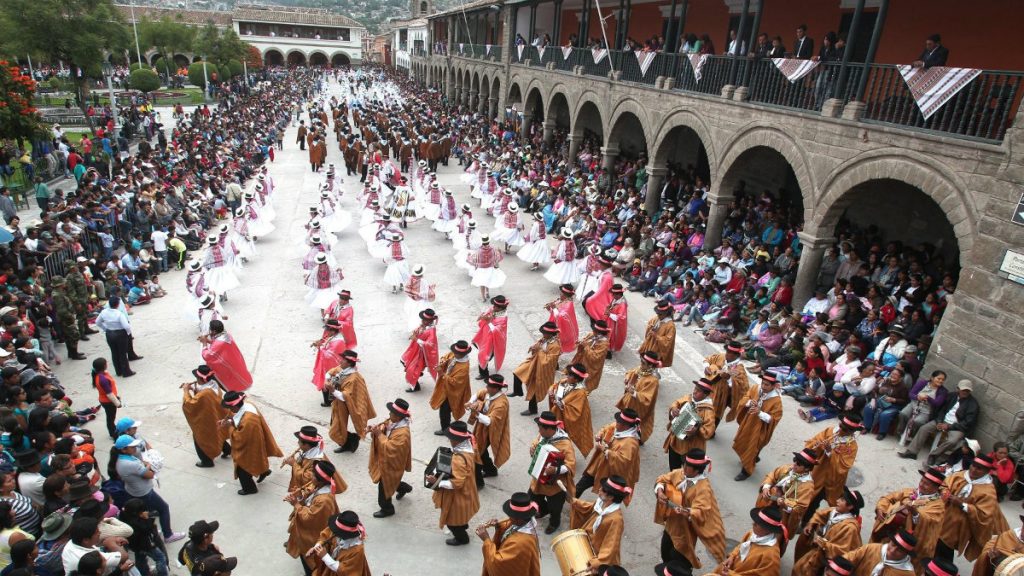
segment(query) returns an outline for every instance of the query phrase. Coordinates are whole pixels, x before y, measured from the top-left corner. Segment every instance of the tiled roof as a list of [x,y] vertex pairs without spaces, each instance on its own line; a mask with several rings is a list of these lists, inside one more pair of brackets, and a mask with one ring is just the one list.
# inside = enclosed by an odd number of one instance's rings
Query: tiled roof
[[321,9],[309,8],[292,8],[277,6],[261,6],[247,5],[236,7],[232,14],[232,18],[237,21],[264,22],[327,26],[332,27],[365,28],[362,24],[346,16]]
[[[202,25],[211,22],[220,27],[229,27],[232,22],[232,13],[224,11],[211,11],[158,8],[149,6],[134,6],[134,16],[138,21],[145,20],[160,20],[166,17],[170,20],[192,25]],[[114,6],[121,12],[126,22],[132,22],[132,6],[118,4]]]
[[477,0],[448,10],[431,15],[427,18],[432,19],[449,15],[456,13],[461,13],[464,11],[472,11],[470,10],[485,8],[491,5],[495,5],[500,6],[504,4],[504,0]]

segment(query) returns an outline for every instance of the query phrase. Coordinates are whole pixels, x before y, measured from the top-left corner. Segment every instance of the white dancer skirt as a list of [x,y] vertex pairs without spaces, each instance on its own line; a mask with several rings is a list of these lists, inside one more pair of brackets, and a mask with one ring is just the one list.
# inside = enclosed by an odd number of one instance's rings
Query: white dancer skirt
[[475,268],[471,274],[472,278],[471,285],[479,287],[485,287],[491,289],[497,289],[504,285],[506,278],[505,273],[499,269],[491,267],[489,268]]
[[384,283],[388,286],[398,286],[405,285],[408,281],[410,277],[410,272],[408,262],[404,260],[389,263],[384,275]]
[[580,274],[575,261],[557,263],[550,267],[544,275],[545,279],[557,285],[568,284],[575,284],[579,279]]
[[210,291],[217,293],[215,294],[221,295],[240,286],[240,282],[232,269],[228,264],[207,270],[205,274],[206,284]]
[[306,302],[313,308],[320,310],[327,309],[337,298],[337,287],[331,287],[331,288],[315,290],[312,289],[308,291],[305,297]]
[[527,243],[517,252],[516,256],[521,260],[532,264],[536,263],[540,265],[546,265],[551,263],[551,251],[545,240],[538,240],[538,241]]

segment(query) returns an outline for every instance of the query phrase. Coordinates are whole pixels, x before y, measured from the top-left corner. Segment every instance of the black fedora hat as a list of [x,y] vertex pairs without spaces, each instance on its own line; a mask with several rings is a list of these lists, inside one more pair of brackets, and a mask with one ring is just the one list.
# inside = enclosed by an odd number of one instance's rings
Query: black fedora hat
[[784,525],[782,521],[782,514],[778,507],[774,506],[768,506],[761,508],[754,508],[750,510],[750,517],[754,522],[768,530],[775,533],[784,533]]
[[529,494],[522,492],[516,492],[503,504],[502,508],[504,513],[511,518],[522,520],[528,520],[537,514],[537,504],[530,498]]
[[446,436],[451,440],[461,442],[469,439],[473,437],[472,432],[468,430],[467,422],[461,421],[454,421],[445,431]]
[[673,561],[671,562],[657,564],[654,569],[655,576],[692,576],[693,572],[693,568],[679,561]]
[[362,525],[356,512],[350,510],[346,510],[331,517],[328,523],[333,533],[338,537],[344,539],[349,539],[357,536],[362,533]]
[[300,430],[293,433],[296,438],[307,443],[316,444],[322,441],[322,439],[316,427],[311,425],[305,425],[300,428]]
[[31,467],[38,464],[43,460],[39,452],[33,449],[30,449],[25,451],[20,452],[15,455],[16,464],[19,469],[23,469]]
[[389,411],[405,417],[411,416],[409,403],[402,398],[396,398],[395,402],[389,402],[385,405]]

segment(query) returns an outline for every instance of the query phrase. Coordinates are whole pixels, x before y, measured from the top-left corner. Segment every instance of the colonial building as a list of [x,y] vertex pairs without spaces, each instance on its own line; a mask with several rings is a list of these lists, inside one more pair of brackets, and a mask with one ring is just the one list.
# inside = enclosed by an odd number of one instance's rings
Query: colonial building
[[[233,28],[240,37],[257,48],[268,65],[288,65],[337,66],[357,64],[363,60],[364,44],[363,40],[367,35],[366,28],[351,18],[322,9],[255,5],[239,5],[231,12],[135,7],[128,5],[116,5],[130,24],[134,16],[137,21],[168,19],[199,27],[210,22],[219,28]],[[190,53],[179,53],[173,57],[179,65],[199,60],[202,56]],[[152,49],[142,55],[151,62],[159,55]]]
[[[1024,129],[1015,120],[1020,115],[1024,56],[1015,43],[1016,8],[1003,2],[976,2],[967,10],[954,1],[832,0],[625,0],[598,4],[597,0],[547,0],[505,3],[487,0],[428,17],[428,52],[411,54],[410,75],[482,115],[515,114],[525,134],[537,129],[548,142],[556,132],[569,135],[565,153],[570,164],[584,138],[600,144],[604,167],[612,169],[618,156],[647,159],[648,190],[661,190],[668,166],[692,167],[710,186],[706,246],[716,247],[737,189],[768,193],[802,207],[801,262],[795,281],[795,307],[802,306],[816,285],[823,254],[837,244],[836,230],[841,221],[872,231],[883,241],[933,245],[944,269],[954,271],[956,285],[927,356],[925,370],[945,369],[952,383],[969,377],[982,404],[981,439],[1003,439],[1016,412],[1024,410],[1024,251]],[[913,83],[923,68],[909,65],[935,55],[936,44],[925,48],[926,37],[938,33],[949,57],[944,67],[929,68],[927,79],[943,85],[941,90]],[[845,40],[844,58],[800,59],[797,51],[818,57],[824,38]],[[783,58],[756,57],[761,32],[782,45]],[[704,51],[687,55],[678,49],[701,39]],[[648,210],[658,210],[658,194],[648,194]],[[796,30],[803,23],[808,35],[801,41]]]

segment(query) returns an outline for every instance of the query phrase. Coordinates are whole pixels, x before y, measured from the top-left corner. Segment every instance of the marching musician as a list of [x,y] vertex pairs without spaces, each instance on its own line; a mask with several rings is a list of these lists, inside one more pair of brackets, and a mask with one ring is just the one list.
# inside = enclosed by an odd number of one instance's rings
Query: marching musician
[[[476,534],[482,541],[483,565],[482,576],[540,576],[540,553],[536,527],[537,504],[531,501],[529,494],[522,492],[516,492],[504,503],[502,508],[508,519],[499,521],[493,520],[477,527]],[[491,537],[487,530],[492,527],[496,530]]]
[[511,452],[509,417],[509,403],[505,393],[507,385],[500,374],[488,375],[485,389],[478,392],[474,400],[467,405],[470,415],[466,423],[475,426],[473,431],[477,446],[476,481],[478,488],[483,488],[485,478],[497,476],[499,468],[509,459]]
[[329,518],[326,528],[322,531],[316,544],[307,552],[307,556],[320,559],[313,571],[313,576],[330,576],[336,574],[347,576],[371,576],[363,545],[366,537],[364,528],[355,512],[346,510]]
[[624,287],[620,284],[614,284],[611,289],[612,300],[605,312],[604,319],[609,328],[609,346],[606,358],[610,359],[613,353],[622,350],[628,331],[628,303],[624,295]]
[[935,552],[936,557],[952,561],[956,553],[962,554],[969,561],[974,561],[979,557],[984,546],[992,536],[1001,533],[1009,528],[999,506],[991,473],[994,463],[987,455],[975,455],[968,469],[959,471],[947,477],[945,483],[946,493],[946,508]]
[[[999,564],[1011,556],[1024,553],[1024,526],[1014,529],[1006,529],[987,542],[974,566],[972,576],[992,576]],[[1024,522],[1024,513],[1018,517]]]
[[638,479],[640,471],[639,453],[640,439],[639,427],[642,423],[635,410],[626,408],[615,413],[614,417],[615,423],[604,426],[595,436],[596,448],[592,453],[586,469],[575,488],[575,493],[580,494],[599,483],[606,477],[612,475],[620,476],[626,480],[628,486],[633,487]]
[[[314,472],[313,468],[316,462],[329,460],[324,451],[324,442],[316,427],[309,425],[301,427],[299,431],[293,432],[298,442],[298,447],[294,453],[283,460],[281,466],[291,465],[291,476],[288,488],[289,494],[299,490],[314,479]],[[347,491],[347,484],[340,474],[336,474],[334,480],[335,493],[339,494]]]
[[183,394],[182,410],[193,435],[194,445],[199,461],[195,465],[201,468],[214,467],[214,457],[220,456],[226,458],[230,457],[231,447],[227,440],[230,432],[217,424],[231,415],[222,405],[222,390],[210,367],[204,364],[192,371],[196,381],[182,384]]
[[389,419],[369,428],[370,440],[369,473],[372,481],[378,485],[378,504],[380,509],[372,515],[376,518],[384,518],[396,514],[391,497],[395,496],[400,500],[408,493],[412,491],[412,486],[402,481],[404,473],[412,470],[410,419],[411,414],[408,402],[400,397],[386,404],[389,414]]
[[576,498],[571,499],[571,511],[570,528],[581,529],[586,532],[596,556],[590,560],[590,566],[593,571],[603,565],[617,565],[621,563],[620,556],[621,540],[624,529],[624,520],[622,512],[622,501],[632,493],[632,489],[627,485],[622,477],[612,475],[603,479],[595,503]]
[[[793,463],[780,466],[766,476],[762,482],[755,506],[760,507],[774,505],[778,507],[782,515],[782,520],[789,534],[796,534],[809,504],[815,494],[812,471],[817,462],[817,457],[812,451],[805,449],[799,452],[793,452]],[[785,553],[788,542],[781,542],[781,554]]]
[[340,331],[346,343],[348,349],[355,349],[357,345],[357,340],[354,325],[354,310],[350,302],[352,298],[349,290],[343,289],[338,292],[338,299],[333,302],[326,310],[323,316],[325,322],[333,318],[339,322],[340,326]]
[[[232,415],[219,423],[230,430],[231,454],[234,466],[234,477],[240,480],[241,488],[237,493],[242,496],[258,493],[256,484],[261,482],[271,474],[268,457],[283,457],[268,425],[257,409],[246,401],[245,392],[228,391],[223,397],[222,404]],[[254,481],[253,476],[259,477]]]
[[[356,351],[349,349],[342,353],[339,365],[328,373],[328,385],[332,387],[331,394],[333,398],[329,435],[332,440],[340,446],[333,451],[336,453],[355,452],[360,442],[360,434],[365,430],[367,421],[377,416],[371,402],[365,381],[356,366],[360,360]],[[357,432],[351,432],[347,429],[350,418]]]
[[285,547],[288,554],[294,558],[299,558],[306,576],[313,574],[313,568],[320,559],[307,557],[304,553],[317,543],[323,527],[331,517],[339,512],[335,496],[337,492],[334,479],[337,475],[334,465],[327,460],[316,460],[310,468],[312,480],[296,489],[289,491],[284,500],[292,504],[293,509],[289,518],[288,537]]
[[845,487],[843,494],[836,501],[836,505],[816,511],[809,522],[805,524],[795,548],[795,562],[792,572],[793,576],[815,576],[821,573],[828,559],[845,554],[861,546],[860,521],[859,513],[864,504],[864,499],[858,491]]
[[[716,425],[714,415],[713,399],[712,395],[714,388],[712,382],[705,377],[693,382],[694,386],[693,392],[689,395],[685,395],[673,402],[668,411],[668,434],[664,444],[664,450],[668,453],[670,470],[675,470],[683,466],[684,455],[695,447],[705,451],[707,442],[714,434]],[[673,429],[673,423],[687,404],[691,404],[699,419],[699,423],[690,427],[685,433],[685,439],[679,439]]]
[[476,456],[473,436],[464,421],[454,421],[446,432],[453,452],[451,477],[440,478],[434,473],[426,475],[425,480],[430,485],[437,483],[437,488],[432,496],[435,507],[440,509],[439,527],[447,527],[454,537],[445,540],[448,546],[461,546],[469,543],[468,523],[480,508],[476,484],[473,480]]
[[[614,281],[614,274],[612,268],[614,261],[609,252],[605,251],[599,254],[596,259],[599,271],[591,276],[597,275],[597,283],[592,292],[583,294],[584,309],[592,321],[603,319],[610,303],[613,299],[612,289]],[[584,280],[581,285],[585,284]]]
[[925,576],[958,576],[959,573],[958,568],[953,562],[942,558],[935,557],[924,563],[923,572]]
[[770,442],[775,429],[783,416],[783,407],[777,379],[774,373],[767,372],[762,375],[760,386],[751,385],[744,401],[737,409],[737,420],[739,427],[734,437],[733,448],[740,460],[741,472],[733,479],[740,482],[749,478],[759,458],[760,451]]
[[553,384],[561,351],[558,335],[559,329],[555,323],[547,321],[540,328],[541,338],[530,347],[528,357],[513,371],[514,383],[512,397],[523,396],[523,387],[525,383],[528,408],[520,414],[526,416],[537,414],[539,400],[547,397],[549,390]]
[[671,367],[673,362],[676,330],[672,316],[673,308],[668,301],[660,301],[655,307],[656,316],[649,320],[646,327],[644,339],[638,351],[642,356],[644,352],[655,352],[661,361],[661,366],[665,368]]
[[915,534],[917,558],[927,558],[933,556],[942,526],[946,503],[941,496],[946,477],[941,468],[932,467],[924,471],[918,471],[921,477],[917,488],[905,488],[882,496],[876,505],[875,512],[875,519],[870,538],[870,542],[881,543],[890,541],[892,532],[902,529]]
[[912,559],[917,545],[917,540],[912,533],[904,530],[900,530],[895,533],[890,541],[886,543],[872,543],[866,544],[846,553],[840,557],[851,563],[843,575],[843,567],[833,565],[834,560],[830,560],[827,564],[828,568],[844,576],[914,576],[916,572]]
[[805,443],[805,448],[819,454],[818,463],[812,471],[815,495],[808,507],[804,517],[805,524],[825,499],[832,506],[845,489],[847,476],[855,461],[858,450],[856,434],[862,429],[860,414],[853,412],[840,415],[838,423],[834,426],[821,431]]
[[541,446],[550,445],[561,453],[559,465],[547,464],[543,471],[544,482],[537,478],[532,478],[528,493],[533,501],[538,503],[538,517],[550,516],[545,530],[545,534],[552,534],[560,528],[561,513],[567,498],[573,495],[566,492],[574,489],[573,480],[576,468],[575,454],[572,443],[561,422],[551,411],[545,411],[534,419],[538,427],[538,436],[531,445],[530,450],[531,460],[536,457]]
[[323,395],[322,407],[329,407],[331,402],[330,386],[325,386],[326,374],[338,365],[340,356],[348,347],[347,342],[341,332],[341,323],[335,318],[329,318],[324,323],[324,337],[310,345],[317,349],[313,370],[312,382]]
[[781,561],[780,548],[778,542],[779,535],[788,540],[788,534],[781,520],[781,512],[773,506],[763,508],[754,508],[749,512],[753,523],[751,530],[745,534],[740,543],[733,549],[724,562],[718,565],[713,574],[717,576],[779,576]]
[[746,368],[741,364],[742,345],[735,341],[731,341],[726,345],[724,353],[714,354],[705,358],[705,374],[716,383],[714,398],[716,424],[721,422],[726,413],[729,408],[728,422],[735,419],[735,414],[743,402],[745,396],[749,390],[750,385]]
[[588,375],[586,379],[586,390],[588,394],[597,389],[600,383],[609,346],[608,334],[609,330],[607,323],[603,320],[591,321],[592,331],[575,344],[576,351],[570,364],[582,364]]
[[628,408],[634,410],[641,420],[640,431],[640,443],[644,444],[653,432],[654,415],[659,389],[660,375],[657,369],[662,366],[661,357],[658,352],[650,350],[640,352],[641,363],[639,367],[627,371],[624,378],[624,392],[615,406],[621,410]]
[[453,417],[457,420],[461,420],[466,410],[466,405],[471,397],[469,370],[469,353],[471,349],[469,343],[463,340],[459,340],[450,346],[450,352],[445,354],[441,359],[437,367],[437,378],[435,387],[430,400],[431,409],[439,410],[440,428],[434,435],[443,436]]
[[725,557],[725,530],[716,496],[706,472],[711,462],[702,448],[692,448],[685,454],[682,469],[676,469],[657,477],[655,492],[658,502],[655,508],[654,522],[664,526],[661,542],[661,559],[663,563],[678,563],[692,569],[703,567],[695,551],[698,538],[702,541],[710,554],[720,563]]
[[565,353],[575,349],[579,335],[579,330],[574,301],[575,290],[572,284],[562,284],[559,288],[559,297],[553,301],[544,305],[545,309],[549,311],[548,322],[554,322],[558,328],[561,351]]
[[407,348],[401,356],[401,362],[404,368],[405,378],[408,385],[407,393],[417,392],[421,389],[419,380],[424,370],[428,370],[433,378],[437,381],[438,349],[436,330],[438,317],[433,309],[428,308],[419,312],[421,325],[414,330],[410,336],[410,342]]
[[489,363],[492,358],[495,363],[495,370],[500,371],[505,357],[508,329],[507,309],[509,302],[505,296],[499,295],[491,298],[491,307],[478,317],[478,331],[472,340],[473,345],[478,348],[478,372],[477,380],[486,380],[489,373]]
[[589,375],[582,364],[570,364],[565,371],[566,377],[559,381],[549,392],[548,397],[549,409],[559,421],[563,422],[567,434],[583,455],[589,454],[593,446],[593,432],[589,399],[585,381]]

